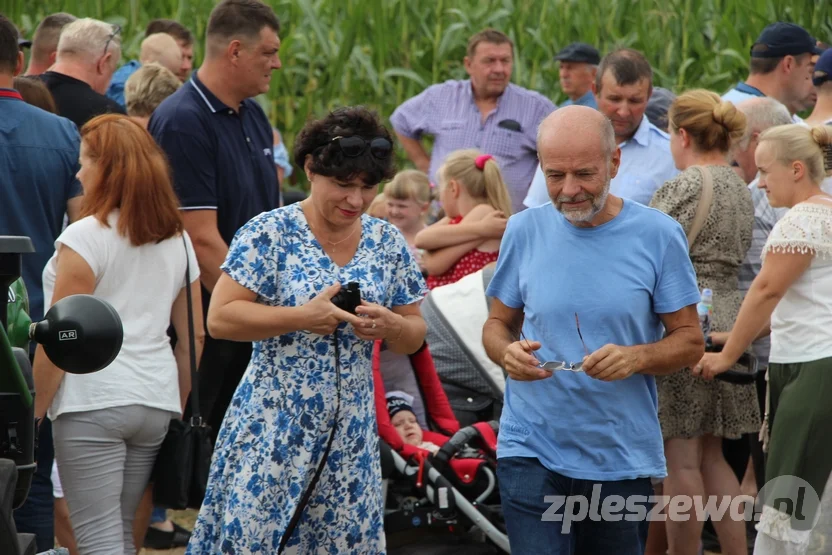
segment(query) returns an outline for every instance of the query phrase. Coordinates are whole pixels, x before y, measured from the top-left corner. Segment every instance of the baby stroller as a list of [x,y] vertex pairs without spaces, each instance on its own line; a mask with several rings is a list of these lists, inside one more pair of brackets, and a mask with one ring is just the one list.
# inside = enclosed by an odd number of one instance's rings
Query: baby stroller
[[421,313],[427,324],[427,341],[430,346],[438,375],[455,415],[464,425],[484,420],[499,420],[502,410],[505,385],[505,371],[489,359],[482,344],[482,329],[488,317],[490,298],[485,294],[494,272],[494,267],[487,266],[481,270],[468,275],[456,282],[432,289],[421,304]]
[[409,357],[421,398],[424,404],[428,428],[423,431],[423,439],[441,447],[435,454],[414,445],[406,444],[391,423],[387,410],[385,386],[380,362],[381,342],[376,342],[373,359],[374,382],[385,500],[385,534],[390,538],[402,533],[415,531],[418,535],[443,531],[446,535],[466,538],[496,548],[493,552],[510,552],[508,539],[503,521],[496,476],[497,421],[482,422],[461,429],[436,373],[427,343],[417,352]]

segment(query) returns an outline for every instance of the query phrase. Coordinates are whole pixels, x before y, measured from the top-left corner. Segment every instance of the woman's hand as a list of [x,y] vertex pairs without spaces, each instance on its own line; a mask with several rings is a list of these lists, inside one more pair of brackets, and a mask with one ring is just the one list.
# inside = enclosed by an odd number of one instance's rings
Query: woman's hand
[[323,291],[303,306],[304,312],[304,330],[321,335],[327,335],[332,334],[341,322],[350,322],[357,330],[363,319],[339,308],[332,302],[332,298],[340,291],[341,285],[336,283]]
[[390,340],[397,340],[401,335],[403,331],[404,321],[404,317],[391,311],[380,305],[362,300],[361,306],[357,307],[356,311],[358,315],[363,317],[359,318],[359,323],[354,325],[356,336],[364,340],[369,340],[373,341],[381,339]]
[[491,239],[500,239],[504,234],[508,221],[503,212],[498,210],[494,210],[476,222],[479,226],[483,237]]
[[712,380],[719,374],[723,373],[730,369],[736,362],[731,360],[722,353],[706,353],[697,365],[691,369],[693,375],[701,377],[706,380]]

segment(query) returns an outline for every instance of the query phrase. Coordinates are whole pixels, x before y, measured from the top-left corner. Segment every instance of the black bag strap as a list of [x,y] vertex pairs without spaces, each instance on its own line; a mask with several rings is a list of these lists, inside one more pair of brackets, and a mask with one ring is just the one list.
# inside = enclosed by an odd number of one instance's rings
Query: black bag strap
[[190,255],[187,242],[184,231],[183,230],[182,239],[185,247],[186,259],[186,286],[187,310],[189,337],[188,336],[190,355],[191,391],[190,389],[191,422],[193,426],[202,426],[202,419],[200,411],[198,379],[195,352],[195,336],[193,316],[193,304],[191,288]]
[[330,452],[338,426],[341,400],[340,389],[341,381],[338,331],[334,331],[334,337],[336,376],[336,408],[334,414],[334,423],[324,451],[313,478],[297,506],[284,534],[283,533],[277,554],[279,555],[283,552],[288,541],[291,537],[299,521],[303,511],[307,505],[313,492],[317,485]]

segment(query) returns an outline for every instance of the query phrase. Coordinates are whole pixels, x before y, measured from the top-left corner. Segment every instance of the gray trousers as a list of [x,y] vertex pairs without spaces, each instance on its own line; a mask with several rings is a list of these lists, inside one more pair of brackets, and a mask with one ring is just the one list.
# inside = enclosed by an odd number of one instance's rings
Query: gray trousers
[[61,414],[53,423],[55,452],[60,477],[70,513],[70,518],[81,555],[135,555],[132,528],[135,513],[148,483],[157,453],[166,434],[170,419],[175,416],[171,412],[139,405],[131,405],[85,412]]

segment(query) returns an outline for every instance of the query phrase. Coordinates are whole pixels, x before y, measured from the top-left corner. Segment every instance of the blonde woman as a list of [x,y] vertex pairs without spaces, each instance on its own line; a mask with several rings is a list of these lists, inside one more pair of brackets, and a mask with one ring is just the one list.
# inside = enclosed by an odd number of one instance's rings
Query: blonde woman
[[[766,487],[762,494],[763,506],[754,553],[760,555],[779,554],[829,553],[819,535],[828,543],[830,515],[816,513],[809,494],[805,494],[803,504],[796,499],[798,479],[807,482],[820,498],[832,471],[832,363],[832,197],[822,191],[820,185],[832,168],[832,128],[820,126],[810,129],[796,124],[770,128],[760,136],[755,158],[760,174],[759,187],[764,190],[771,206],[791,209],[773,228],[762,255],[762,268],[745,297],[734,327],[721,353],[705,355],[693,372],[709,379],[729,369],[755,339],[770,326],[771,346],[767,379],[768,389],[765,444],[767,439]],[[811,530],[819,516],[824,522]],[[779,476],[789,478],[772,483]]]
[[455,282],[467,275],[477,271],[489,263],[497,260],[500,243],[508,218],[511,214],[511,200],[499,166],[494,157],[471,148],[450,154],[438,172],[441,201],[446,217],[416,234],[415,246],[426,251],[422,258],[422,264],[429,275],[427,284],[430,289]]
[[[713,332],[731,330],[742,300],[736,275],[751,243],[754,212],[750,192],[726,160],[732,143],[742,137],[746,124],[746,116],[713,92],[694,89],[674,99],[668,114],[671,152],[680,174],[659,188],[650,205],[677,219],[692,242],[690,254],[700,289],[710,288],[714,296]],[[739,385],[703,380],[686,368],[674,374],[657,378],[660,422],[665,443],[668,473],[663,485],[663,494],[670,496],[740,496],[739,482],[722,454],[722,438],[736,439],[759,429],[760,417],[754,384]],[[667,520],[666,529],[670,552],[676,555],[697,555],[703,524],[690,507],[688,521]],[[746,555],[747,545],[744,522],[712,517],[724,555]],[[704,225],[695,238],[690,235],[707,178],[711,182],[712,198]],[[660,526],[661,522],[653,522],[653,528]]]
[[181,85],[179,79],[168,69],[156,63],[150,63],[141,67],[126,80],[124,90],[127,112],[130,117],[146,129],[150,118],[153,112],[166,98],[174,93]]

